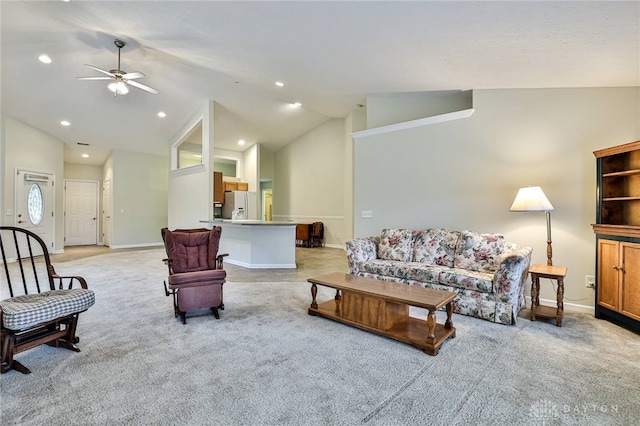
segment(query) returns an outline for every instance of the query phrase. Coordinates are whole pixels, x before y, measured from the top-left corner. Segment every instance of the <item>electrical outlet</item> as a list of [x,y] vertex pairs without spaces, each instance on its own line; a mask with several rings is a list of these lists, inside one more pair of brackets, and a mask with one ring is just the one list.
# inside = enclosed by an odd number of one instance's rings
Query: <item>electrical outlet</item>
[[595,276],[587,275],[585,277],[585,286],[588,288],[595,288]]

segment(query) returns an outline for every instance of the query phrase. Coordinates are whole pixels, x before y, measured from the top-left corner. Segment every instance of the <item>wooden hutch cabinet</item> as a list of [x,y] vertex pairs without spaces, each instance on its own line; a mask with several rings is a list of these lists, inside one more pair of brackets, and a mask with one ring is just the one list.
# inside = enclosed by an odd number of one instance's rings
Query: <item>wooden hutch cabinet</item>
[[599,318],[611,319],[640,333],[640,140],[622,145],[595,151],[594,154],[597,160],[597,198],[596,221],[593,227],[596,236],[596,293],[595,316]]

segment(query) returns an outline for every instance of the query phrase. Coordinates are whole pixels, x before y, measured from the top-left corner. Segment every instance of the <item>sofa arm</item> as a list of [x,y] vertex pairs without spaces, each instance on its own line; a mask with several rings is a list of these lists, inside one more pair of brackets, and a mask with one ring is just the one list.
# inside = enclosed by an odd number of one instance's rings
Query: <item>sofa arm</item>
[[518,247],[516,250],[501,254],[497,261],[498,265],[494,274],[493,283],[494,290],[497,300],[505,301],[512,301],[524,296],[524,290],[531,259],[532,248],[528,247]]
[[363,262],[377,259],[377,250],[378,242],[377,237],[368,237],[366,238],[358,238],[345,242],[348,265],[350,273],[353,274],[359,270],[358,265]]

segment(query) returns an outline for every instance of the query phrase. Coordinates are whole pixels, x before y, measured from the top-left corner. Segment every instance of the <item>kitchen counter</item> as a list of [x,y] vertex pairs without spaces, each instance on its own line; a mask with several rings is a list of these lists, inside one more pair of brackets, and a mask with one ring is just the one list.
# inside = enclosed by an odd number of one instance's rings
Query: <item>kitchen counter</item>
[[241,225],[249,225],[272,226],[294,226],[298,224],[296,222],[286,221],[267,221],[248,219],[238,219],[234,220],[230,219],[215,219],[211,221],[199,221],[202,223],[207,223],[219,226],[220,223],[227,223]]
[[229,257],[225,257],[224,262],[243,267],[254,269],[271,269],[280,268],[293,269],[297,267],[295,261],[295,238],[296,222],[280,221],[275,222],[243,219],[239,220],[223,219],[215,219],[213,220],[200,220],[206,227],[221,226],[222,230],[219,249],[219,253],[228,253]]

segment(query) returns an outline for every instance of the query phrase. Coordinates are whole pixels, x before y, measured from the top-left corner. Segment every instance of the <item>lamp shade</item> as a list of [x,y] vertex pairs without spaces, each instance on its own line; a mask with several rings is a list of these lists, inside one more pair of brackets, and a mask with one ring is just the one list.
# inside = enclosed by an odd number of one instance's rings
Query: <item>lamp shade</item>
[[539,186],[532,186],[520,188],[512,205],[510,211],[515,212],[538,211],[544,211],[546,212],[555,210],[554,208],[542,190]]

